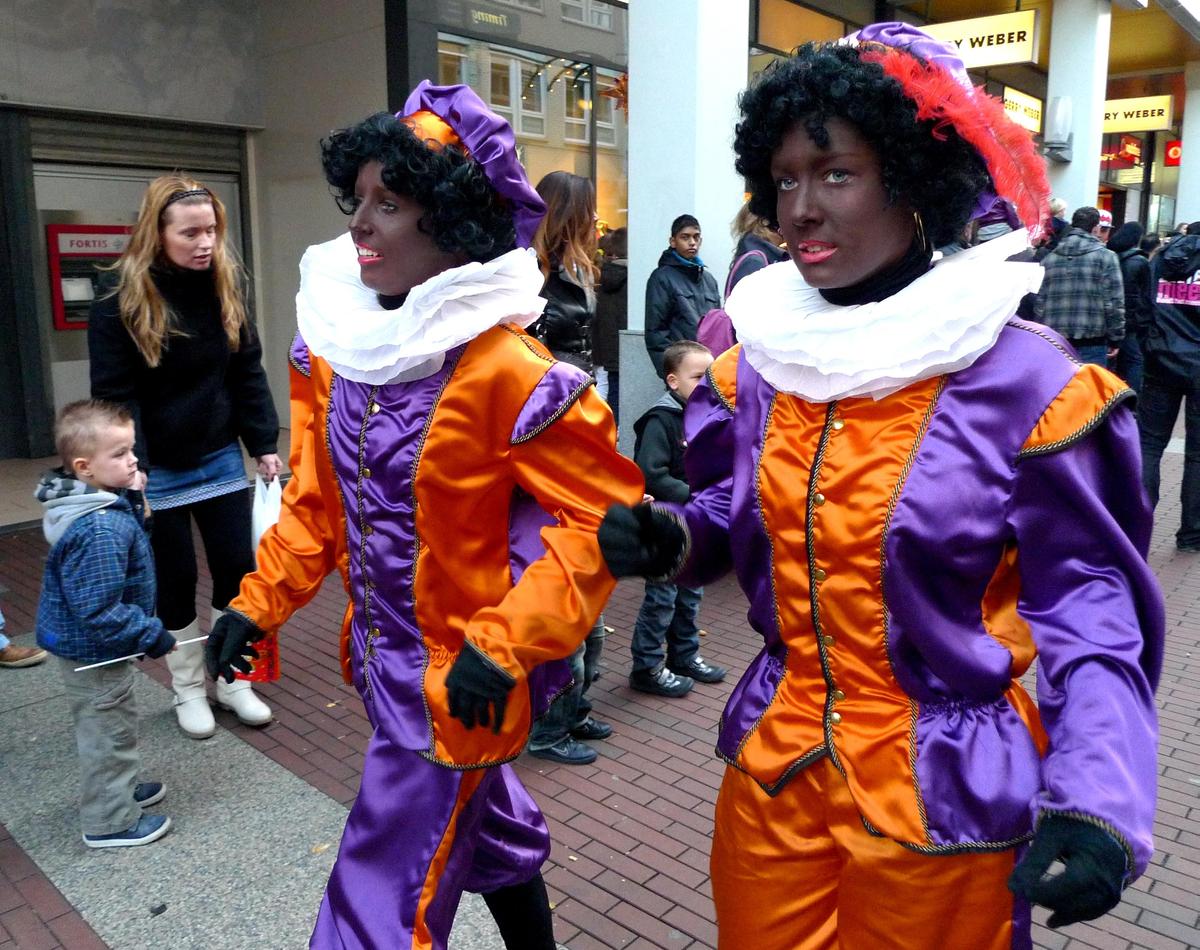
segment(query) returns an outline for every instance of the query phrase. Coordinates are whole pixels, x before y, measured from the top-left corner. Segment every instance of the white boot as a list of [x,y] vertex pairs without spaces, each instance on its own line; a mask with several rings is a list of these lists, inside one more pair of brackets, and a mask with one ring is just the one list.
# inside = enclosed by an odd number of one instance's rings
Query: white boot
[[[218,705],[233,712],[242,724],[253,726],[264,726],[272,720],[272,710],[253,691],[251,682],[237,678],[231,685],[218,675],[215,692]],[[214,625],[223,612],[212,608],[212,621]]]
[[[204,642],[178,646],[164,658],[172,675],[172,685],[175,696],[175,712],[180,726],[187,735],[195,739],[204,739],[212,736],[215,730],[215,721],[207,700],[204,661]],[[186,628],[169,632],[179,641],[191,639],[199,636],[198,622],[194,619]]]

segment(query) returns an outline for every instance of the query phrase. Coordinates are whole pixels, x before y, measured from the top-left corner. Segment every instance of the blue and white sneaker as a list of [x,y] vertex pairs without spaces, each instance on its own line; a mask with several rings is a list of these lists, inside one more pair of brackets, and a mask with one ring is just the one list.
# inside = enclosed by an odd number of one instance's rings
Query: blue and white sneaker
[[171,821],[168,816],[152,815],[143,815],[136,824],[126,831],[104,835],[82,835],[84,844],[91,848],[129,847],[147,844],[157,840],[167,833],[171,826]]
[[135,785],[134,798],[137,804],[144,808],[158,803],[165,797],[167,789],[164,783],[154,782],[146,782]]

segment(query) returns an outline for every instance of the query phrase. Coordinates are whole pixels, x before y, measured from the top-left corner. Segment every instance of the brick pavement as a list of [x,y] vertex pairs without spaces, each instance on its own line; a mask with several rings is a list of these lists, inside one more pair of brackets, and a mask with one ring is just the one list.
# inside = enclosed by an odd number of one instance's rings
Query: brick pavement
[[[594,689],[597,714],[613,722],[617,733],[599,746],[601,757],[591,766],[566,768],[524,757],[515,766],[545,811],[555,843],[545,873],[555,906],[557,938],[573,950],[715,947],[716,934],[707,867],[713,808],[723,767],[712,756],[714,727],[731,685],[756,651],[746,627],[744,598],[730,581],[709,588],[702,612],[705,656],[733,671],[727,684],[697,688],[683,700],[659,700],[629,691],[625,684],[630,630],[640,599],[640,586],[623,581],[606,610],[606,620],[615,630],[606,647],[604,673]],[[1178,517],[1178,501],[1164,499],[1150,557],[1167,597],[1169,630],[1165,672],[1158,696],[1161,713],[1160,796],[1156,854],[1150,870],[1128,891],[1122,905],[1101,921],[1052,932],[1038,925],[1034,941],[1044,950],[1182,950],[1200,946],[1200,637],[1200,557],[1176,554],[1171,536]],[[276,721],[262,731],[242,727],[227,713],[218,712],[219,721],[254,747],[340,802],[353,801],[369,730],[358,699],[339,677],[335,634],[341,619],[341,584],[332,583],[285,628],[282,680],[261,690],[276,712]],[[87,948],[104,946],[0,827],[0,948]],[[0,535],[0,577],[7,588],[3,603],[11,634],[31,630],[44,546],[38,531]],[[1164,459],[1164,485],[1178,485],[1181,458]],[[147,663],[147,672],[166,683],[165,667]]]

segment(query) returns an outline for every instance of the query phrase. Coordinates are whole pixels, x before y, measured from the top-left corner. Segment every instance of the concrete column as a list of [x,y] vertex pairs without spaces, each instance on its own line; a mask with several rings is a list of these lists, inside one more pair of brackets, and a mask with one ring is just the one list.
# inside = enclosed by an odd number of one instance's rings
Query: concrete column
[[741,204],[745,185],[733,168],[732,137],[737,114],[736,101],[747,80],[749,45],[749,0],[659,0],[630,4],[628,25],[630,90],[628,156],[629,200],[629,333],[622,338],[621,425],[623,437],[642,410],[662,392],[642,343],[646,282],[670,236],[670,222],[681,213],[692,213],[700,222],[704,239],[700,254],[722,288],[733,249],[728,227]]
[[1182,158],[1180,163],[1174,223],[1200,220],[1200,62],[1188,62],[1185,67],[1186,97],[1182,126]]
[[1068,213],[1081,206],[1095,205],[1098,193],[1103,119],[1111,25],[1110,0],[1055,0],[1052,15],[1047,101],[1048,111],[1057,97],[1068,97],[1072,104],[1073,159],[1067,163],[1048,162],[1049,178],[1053,193],[1068,203]]

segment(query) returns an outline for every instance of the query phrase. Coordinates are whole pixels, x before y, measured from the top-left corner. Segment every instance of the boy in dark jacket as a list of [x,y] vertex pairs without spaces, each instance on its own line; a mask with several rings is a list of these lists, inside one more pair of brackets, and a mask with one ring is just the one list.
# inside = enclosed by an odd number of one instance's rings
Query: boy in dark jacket
[[1187,234],[1172,241],[1152,262],[1156,303],[1144,339],[1144,377],[1137,408],[1143,467],[1143,480],[1153,505],[1159,500],[1161,457],[1171,437],[1181,404],[1186,398],[1186,422],[1181,525],[1176,536],[1178,550],[1200,553],[1200,221],[1187,226]]
[[[727,670],[706,663],[699,653],[699,631],[697,620],[703,590],[663,581],[646,580],[646,594],[632,633],[633,667],[628,681],[634,690],[670,697],[680,697],[691,691],[695,681],[714,684],[723,680]],[[694,341],[678,341],[667,347],[662,359],[668,390],[635,424],[635,460],[644,474],[647,493],[658,500],[683,503],[691,496],[684,470],[683,410],[693,390],[702,379],[713,359],[709,349]]]
[[665,379],[666,373],[663,363],[665,351],[671,343],[681,340],[696,341],[700,319],[710,310],[720,306],[721,302],[716,280],[706,269],[699,255],[702,238],[699,223],[692,215],[684,214],[673,220],[669,245],[659,258],[658,266],[647,280],[644,337],[648,353],[660,377]]
[[[57,657],[75,723],[81,775],[81,821],[84,844],[94,849],[149,844],[170,830],[169,817],[143,814],[142,808],[162,800],[166,790],[161,782],[138,783],[137,717],[133,699],[134,669],[131,658],[115,664],[104,662],[140,653],[159,658],[173,649],[176,641],[154,614],[156,588],[152,556],[140,509],[132,507],[126,495],[138,473],[133,420],[125,408],[89,399],[65,406],[56,425],[56,444],[64,468],[44,475],[34,494],[45,508],[43,529],[51,548],[46,562],[37,618],[37,643]],[[75,669],[80,665],[103,664],[90,669]]]

